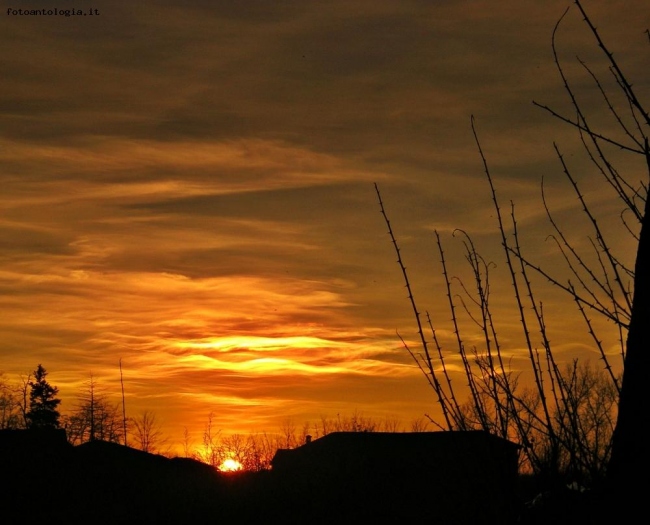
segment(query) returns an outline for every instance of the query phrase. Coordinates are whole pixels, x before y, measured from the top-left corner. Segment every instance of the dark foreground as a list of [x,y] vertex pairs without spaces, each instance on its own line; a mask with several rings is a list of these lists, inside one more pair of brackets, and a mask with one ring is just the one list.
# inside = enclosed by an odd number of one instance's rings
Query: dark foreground
[[40,522],[54,524],[117,524],[126,523],[159,524],[282,523],[414,523],[467,524],[558,524],[624,523],[628,520],[610,519],[605,510],[612,507],[605,497],[565,490],[556,491],[539,499],[534,507],[529,504],[537,489],[533,480],[522,480],[514,487],[501,487],[496,481],[449,475],[442,479],[419,472],[415,477],[406,471],[373,475],[362,474],[343,477],[296,476],[272,471],[253,473],[221,474],[205,464],[186,458],[171,459],[107,442],[93,442],[76,447],[12,447],[5,443],[0,451],[0,474],[4,488],[0,493],[0,522],[7,525]]

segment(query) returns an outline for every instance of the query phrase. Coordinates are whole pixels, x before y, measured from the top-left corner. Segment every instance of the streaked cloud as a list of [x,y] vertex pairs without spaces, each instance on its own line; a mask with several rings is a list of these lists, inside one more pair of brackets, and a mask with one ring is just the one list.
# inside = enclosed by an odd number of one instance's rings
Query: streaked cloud
[[[620,210],[586,167],[574,133],[531,104],[533,99],[568,113],[572,112],[552,62],[550,35],[567,2],[460,0],[418,1],[247,2],[150,0],[98,2],[99,18],[3,17],[0,98],[0,312],[3,358],[0,369],[14,377],[44,363],[69,409],[91,374],[117,399],[122,359],[129,412],[154,409],[176,440],[187,426],[198,441],[209,413],[224,432],[272,431],[288,418],[300,421],[360,410],[369,416],[402,418],[405,422],[437,409],[433,396],[396,334],[417,349],[414,321],[372,184],[378,182],[408,269],[420,310],[430,312],[453,374],[463,383],[432,230],[440,231],[453,277],[470,283],[458,228],[468,232],[488,261],[495,261],[493,306],[499,312],[500,336],[515,369],[525,353],[500,251],[493,206],[469,122],[473,114],[505,214],[513,200],[526,252],[563,275],[548,235],[551,231],[540,198],[542,176],[550,209],[582,249],[589,251],[585,224],[575,222],[576,199],[566,186],[552,143],[560,144],[588,197],[614,232]],[[645,2],[635,0],[621,10],[601,0],[588,2],[589,11],[641,92],[650,86],[643,56]],[[597,103],[598,93],[587,88],[576,54],[601,71],[604,61],[572,9],[558,32],[559,55],[588,106]],[[563,356],[591,350],[587,334],[576,336],[575,319],[549,306],[548,324]],[[537,282],[547,304],[559,304],[563,296]],[[464,341],[481,350],[480,333],[468,327]],[[632,242],[615,235],[616,247],[631,253]],[[605,344],[615,354],[616,337]],[[611,129],[605,117],[597,125]]]

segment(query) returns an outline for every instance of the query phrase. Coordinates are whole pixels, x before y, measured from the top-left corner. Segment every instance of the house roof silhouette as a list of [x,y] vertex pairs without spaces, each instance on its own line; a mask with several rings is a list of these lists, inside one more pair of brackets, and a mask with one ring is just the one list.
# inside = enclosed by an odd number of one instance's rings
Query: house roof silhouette
[[439,432],[401,433],[377,432],[335,432],[293,449],[279,449],[271,462],[274,471],[297,471],[308,468],[311,472],[351,475],[360,471],[389,472],[432,469],[439,471],[449,468],[456,470],[469,469],[476,471],[487,468],[504,476],[516,476],[517,470],[519,445],[483,431],[445,431]]
[[293,449],[279,449],[272,460],[272,472],[279,487],[291,496],[291,505],[310,516],[319,514],[325,522],[352,522],[355,516],[373,519],[378,522],[407,522],[424,519],[450,524],[461,523],[508,523],[513,514],[513,495],[518,473],[518,457],[519,445],[483,431],[444,431],[416,433],[335,432]]

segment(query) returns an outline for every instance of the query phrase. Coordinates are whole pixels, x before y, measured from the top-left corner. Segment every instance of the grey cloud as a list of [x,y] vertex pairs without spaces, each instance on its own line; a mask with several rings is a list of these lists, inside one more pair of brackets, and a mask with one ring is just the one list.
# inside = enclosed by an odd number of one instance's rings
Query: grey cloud
[[0,241],[3,251],[0,255],[0,258],[14,260],[22,258],[27,258],[32,259],[35,254],[41,255],[72,255],[77,252],[70,244],[74,237],[65,234],[23,227],[12,227],[0,225]]

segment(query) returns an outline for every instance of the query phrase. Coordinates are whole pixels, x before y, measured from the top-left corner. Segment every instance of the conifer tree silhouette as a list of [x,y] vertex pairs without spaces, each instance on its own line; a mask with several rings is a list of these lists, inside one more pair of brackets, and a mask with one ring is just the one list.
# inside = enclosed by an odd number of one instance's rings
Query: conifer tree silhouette
[[58,392],[58,388],[50,385],[46,378],[48,373],[40,363],[34,373],[34,379],[28,383],[31,388],[29,410],[26,415],[27,423],[28,428],[33,428],[37,429],[46,428],[59,428],[59,424],[60,414],[58,410],[60,399],[56,398]]

